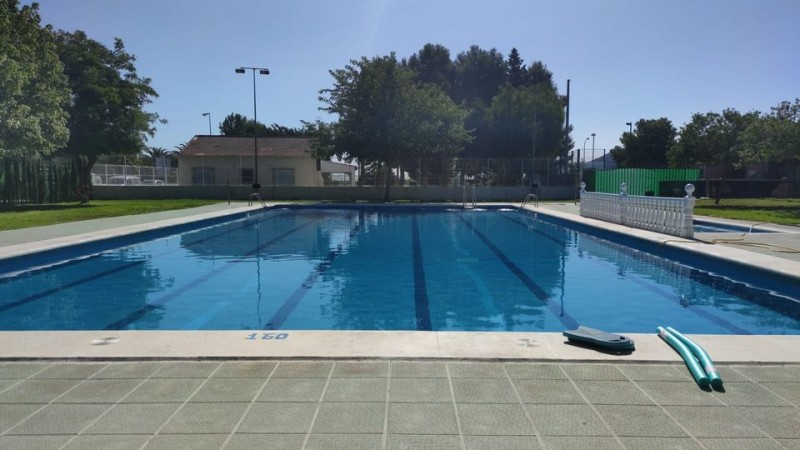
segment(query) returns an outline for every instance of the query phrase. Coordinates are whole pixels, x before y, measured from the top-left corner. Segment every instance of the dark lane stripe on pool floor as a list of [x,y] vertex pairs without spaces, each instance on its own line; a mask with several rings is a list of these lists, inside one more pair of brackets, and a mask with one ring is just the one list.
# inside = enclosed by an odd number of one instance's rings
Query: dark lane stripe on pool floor
[[541,230],[537,229],[531,225],[525,223],[521,221],[515,219],[503,213],[502,217],[507,220],[517,224],[526,229],[533,232],[538,234],[550,240],[555,242],[563,247],[565,247],[569,244],[555,237],[549,235]]
[[419,231],[419,225],[417,217],[413,215],[412,220],[412,242],[413,264],[415,291],[415,304],[416,326],[418,331],[432,331],[430,315],[429,301],[427,291]]
[[[196,279],[142,307],[134,311],[121,319],[110,324],[105,327],[106,330],[116,330],[123,329],[142,317],[149,312],[161,307],[178,296],[219,275],[231,268],[239,262],[236,261],[228,261],[227,264],[216,270],[208,273]],[[264,243],[245,253],[245,256],[251,256],[285,238],[301,229],[314,223],[321,219],[318,218],[300,225]]]
[[143,264],[147,260],[139,260],[133,262],[86,277],[77,280],[59,287],[46,290],[0,306],[0,313],[8,310],[48,296],[98,279],[111,274],[116,273]]
[[[331,265],[338,255],[343,252],[343,247],[340,243],[335,250],[331,250],[322,262],[317,264],[301,285],[291,294],[279,309],[266,324],[265,329],[270,330],[277,330],[281,328],[288,317],[304,297],[312,288],[318,279]],[[360,223],[357,223],[350,231],[348,236],[352,239],[356,235],[360,229]]]
[[462,217],[459,218],[466,223],[470,229],[495,255],[538,299],[544,303],[554,316],[558,318],[567,329],[575,329],[578,325],[577,321],[568,314],[562,311],[560,307],[554,303],[549,301],[550,296],[528,276],[480,231],[471,223]]

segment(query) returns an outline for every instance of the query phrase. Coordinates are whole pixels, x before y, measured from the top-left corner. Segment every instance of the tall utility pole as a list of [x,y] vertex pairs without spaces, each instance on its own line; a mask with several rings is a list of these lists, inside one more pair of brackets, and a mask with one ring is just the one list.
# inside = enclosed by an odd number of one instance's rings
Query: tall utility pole
[[266,75],[270,74],[269,68],[247,67],[241,67],[234,70],[236,73],[243,74],[249,69],[253,72],[253,93],[254,121],[254,176],[252,188],[257,191],[261,187],[258,181],[258,160],[257,156],[258,152],[258,143],[257,145],[258,138],[257,134],[258,130],[257,124],[256,91],[255,71],[258,70],[259,74]]
[[[564,142],[568,142],[569,134],[569,128],[570,124],[569,120],[570,104],[570,84],[571,80],[569,78],[567,81],[566,105],[566,112],[565,117],[566,115],[565,130],[565,137]],[[565,149],[564,152],[563,157],[565,160],[570,149]]]

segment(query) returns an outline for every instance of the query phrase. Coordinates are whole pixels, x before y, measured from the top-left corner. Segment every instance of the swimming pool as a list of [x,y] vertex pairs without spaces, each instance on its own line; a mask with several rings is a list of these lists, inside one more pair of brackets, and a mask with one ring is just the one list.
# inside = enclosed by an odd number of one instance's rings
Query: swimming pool
[[747,226],[706,220],[694,219],[693,222],[695,232],[718,232],[741,233],[768,233],[773,232],[772,230],[764,229],[762,224],[755,224]]
[[728,334],[800,334],[800,308],[795,290],[781,292],[753,285],[753,280],[736,280],[610,241],[601,234],[579,232],[554,219],[513,208],[466,210],[435,206],[409,207],[350,206],[275,208],[230,221],[122,247],[105,249],[38,268],[9,267],[0,280],[0,330],[379,330],[560,331],[582,325],[621,332],[652,332],[657,325],[669,325],[687,333]]

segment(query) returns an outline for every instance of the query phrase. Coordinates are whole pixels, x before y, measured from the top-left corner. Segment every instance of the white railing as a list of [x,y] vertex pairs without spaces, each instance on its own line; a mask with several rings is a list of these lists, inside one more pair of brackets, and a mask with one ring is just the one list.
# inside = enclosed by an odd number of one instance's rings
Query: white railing
[[694,233],[693,220],[693,210],[696,198],[692,195],[695,189],[694,185],[690,184],[685,185],[686,197],[680,198],[641,196],[635,196],[627,195],[627,186],[625,182],[620,185],[620,194],[594,193],[585,191],[585,184],[581,182],[580,201],[580,212],[581,216],[587,217],[628,226],[686,238],[692,238]]
[[91,169],[92,185],[178,185],[177,169],[170,167],[161,167],[126,165],[96,164]]

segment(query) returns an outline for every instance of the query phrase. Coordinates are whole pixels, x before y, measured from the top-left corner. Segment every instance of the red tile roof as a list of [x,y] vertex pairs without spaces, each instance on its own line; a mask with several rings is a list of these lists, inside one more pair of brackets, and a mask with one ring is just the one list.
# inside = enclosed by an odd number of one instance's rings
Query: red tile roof
[[[180,152],[180,156],[226,156],[252,156],[254,152],[254,137],[196,135],[188,143],[184,149]],[[268,157],[281,157],[310,158],[310,146],[311,138],[303,137],[258,137],[258,155]]]

